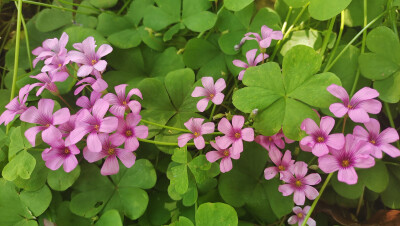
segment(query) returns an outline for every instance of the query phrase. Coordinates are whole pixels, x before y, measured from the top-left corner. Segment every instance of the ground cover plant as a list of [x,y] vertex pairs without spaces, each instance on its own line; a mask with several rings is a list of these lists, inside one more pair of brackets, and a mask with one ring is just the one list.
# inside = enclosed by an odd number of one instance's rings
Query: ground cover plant
[[14,0],[1,3],[1,39],[0,132],[0,225],[274,225],[397,225],[400,221],[400,149],[398,130],[400,126],[400,46],[398,32],[398,0],[278,0],[274,1],[252,0],[62,0],[46,1]]

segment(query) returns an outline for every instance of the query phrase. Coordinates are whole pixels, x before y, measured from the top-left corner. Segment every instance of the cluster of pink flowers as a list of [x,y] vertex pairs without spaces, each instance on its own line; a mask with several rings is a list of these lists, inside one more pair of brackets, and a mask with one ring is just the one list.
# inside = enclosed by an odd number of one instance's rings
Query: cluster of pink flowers
[[[101,58],[112,51],[112,47],[106,44],[100,46],[97,51],[94,38],[90,36],[82,42],[73,45],[78,51],[68,51],[65,47],[68,41],[68,35],[64,32],[60,39],[49,39],[43,42],[43,46],[33,50],[33,54],[37,56],[33,63],[35,67],[39,61],[45,61],[40,74],[30,77],[38,79],[40,83],[29,84],[20,89],[19,96],[15,98],[6,106],[7,110],[0,116],[0,124],[4,123],[6,125],[12,121],[16,115],[21,115],[19,120],[38,125],[25,130],[25,136],[33,147],[36,145],[36,135],[41,132],[42,140],[50,146],[42,152],[42,158],[46,162],[46,166],[52,170],[56,170],[62,166],[66,172],[72,171],[78,164],[77,155],[81,153],[79,148],[84,142],[83,157],[89,162],[94,162],[106,158],[101,169],[101,174],[106,175],[116,174],[119,170],[118,157],[128,169],[134,165],[136,157],[133,152],[139,148],[138,138],[145,139],[148,135],[148,128],[143,125],[138,125],[141,119],[140,113],[142,105],[136,100],[131,99],[134,95],[142,99],[142,95],[139,89],[132,89],[126,94],[126,83],[115,87],[115,94],[109,93],[103,96],[102,92],[109,86],[102,78],[102,74],[106,68],[107,62]],[[35,95],[39,96],[45,88],[55,95],[59,96],[57,85],[53,82],[64,82],[69,75],[68,65],[74,61],[79,67],[77,77],[95,76],[85,78],[77,82],[78,87],[75,91],[75,95],[81,92],[83,88],[90,85],[93,90],[90,94],[90,98],[82,96],[77,99],[76,103],[81,109],[73,115],[68,108],[63,108],[53,113],[55,102],[51,99],[40,99],[37,106],[26,107],[28,94],[34,87],[40,87]]]
[[262,52],[256,57],[258,49],[251,49],[246,53],[246,57],[247,63],[240,60],[235,60],[232,62],[234,65],[243,69],[239,74],[237,79],[242,80],[246,69],[250,67],[255,66],[269,57],[269,55],[265,53],[267,48],[271,45],[271,40],[281,40],[283,37],[283,33],[280,31],[275,31],[264,24],[261,28],[261,36],[257,33],[250,32],[245,34],[245,37],[241,40],[239,44],[234,47],[237,51],[247,40],[256,40],[259,45],[259,50]]

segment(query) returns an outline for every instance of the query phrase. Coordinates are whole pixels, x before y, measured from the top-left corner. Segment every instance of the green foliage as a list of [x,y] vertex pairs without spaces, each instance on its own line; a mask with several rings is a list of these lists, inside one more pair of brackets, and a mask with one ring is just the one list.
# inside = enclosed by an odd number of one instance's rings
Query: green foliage
[[[314,50],[309,47],[300,45],[292,48],[285,56],[282,67],[282,75],[279,65],[275,63],[267,63],[260,66],[249,68],[244,75],[243,83],[248,86],[235,92],[233,96],[233,103],[235,107],[244,112],[249,113],[254,109],[260,110],[255,119],[254,126],[260,133],[270,136],[277,133],[282,128],[285,135],[291,139],[298,140],[303,136],[299,126],[305,118],[311,118],[317,121],[317,115],[308,105],[321,108],[327,107],[336,100],[326,91],[326,87],[333,83],[341,85],[340,80],[333,74],[328,72],[320,74],[314,75],[319,69],[321,65],[321,58]],[[261,83],[258,81],[268,81],[267,83]]]
[[234,208],[226,204],[222,203],[205,203],[201,205],[200,205],[197,211],[196,212],[196,225],[199,226],[205,226],[228,225],[238,225],[238,221],[237,214]]
[[327,20],[333,17],[334,17],[347,7],[350,4],[352,0],[338,0],[334,1],[326,0],[310,0],[309,11],[311,17],[317,20],[321,20],[322,21]]
[[380,94],[379,98],[384,101],[391,103],[397,103],[400,99],[400,44],[398,38],[388,27],[377,27],[370,32],[367,37],[367,47],[372,52],[361,54],[359,58],[360,69],[363,76],[374,81],[374,88],[377,89]]

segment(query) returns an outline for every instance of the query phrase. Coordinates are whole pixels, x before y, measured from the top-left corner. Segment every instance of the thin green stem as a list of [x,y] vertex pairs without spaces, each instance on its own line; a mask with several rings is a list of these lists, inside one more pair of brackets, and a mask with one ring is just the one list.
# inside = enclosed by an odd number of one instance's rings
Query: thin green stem
[[348,116],[348,114],[347,114],[344,116],[342,130],[342,134],[344,134],[346,123]]
[[126,1],[119,11],[118,10],[117,15],[120,15],[124,10],[132,1],[133,0],[129,0],[127,1]]
[[[91,15],[92,14],[88,13],[81,12],[77,10],[70,9],[62,7],[49,4],[38,2],[27,0],[22,0],[23,4],[24,3],[35,5],[46,7],[58,9],[62,10],[67,11],[83,14],[87,15]],[[14,1],[18,1],[16,0],[11,0]]]
[[389,0],[387,5],[387,9],[389,12],[389,18],[392,24],[393,30],[396,35],[394,36],[398,39],[399,39],[398,34],[396,18],[396,13],[395,11],[393,16],[393,0]]
[[181,131],[187,133],[191,133],[191,131],[186,129],[179,128],[167,126],[160,124],[152,122],[142,119],[141,120],[141,121],[147,124],[153,125],[156,126],[163,128],[179,131]]
[[382,13],[376,17],[365,26],[342,50],[335,58],[330,65],[327,66],[326,71],[329,71],[331,68],[338,60],[350,46],[351,45],[357,40],[359,36],[373,24],[379,19],[387,13],[388,12],[384,12]]
[[67,5],[71,5],[73,6],[85,8],[93,10],[100,12],[102,12],[99,9],[85,5],[74,3],[62,0],[57,0],[57,1]]
[[[219,10],[218,9],[217,16],[218,16],[224,8],[224,6],[223,4]],[[201,38],[204,34],[206,31],[202,31],[197,37],[197,38]]]
[[[16,85],[18,69],[19,57],[20,38],[21,32],[22,9],[22,0],[18,0],[17,8],[18,12],[17,19],[16,38],[15,50],[14,65],[13,78],[11,92],[10,97],[10,101],[14,98],[16,91]],[[6,128],[6,133],[7,135],[11,124],[8,124]]]
[[[176,143],[164,142],[151,140],[138,138],[139,141],[143,142],[150,143],[158,145],[171,146],[178,146],[178,143]],[[189,146],[193,146],[196,144],[192,143],[188,143],[185,145]],[[205,142],[205,144],[209,144],[209,142]]]
[[338,47],[340,43],[341,38],[343,33],[344,27],[345,16],[344,9],[341,13],[341,21],[340,28],[337,40],[336,41],[335,45],[332,51],[331,52],[329,59],[324,70],[325,73],[327,68],[327,67],[332,61]]
[[[29,40],[28,30],[26,26],[25,20],[22,14],[21,15],[22,23],[23,27],[26,40],[26,45],[28,58],[30,65],[30,70],[33,71],[33,66],[31,56],[31,52]],[[15,3],[16,5],[16,2]]]
[[[395,125],[392,114],[391,113],[389,105],[387,102],[384,102],[384,106],[389,120],[389,122],[391,126],[391,127],[395,129],[396,128]],[[400,143],[398,140],[396,143],[398,148],[400,149]]]
[[[350,95],[351,97],[355,92],[356,88],[360,75],[360,70],[358,67],[355,78]],[[366,40],[367,35],[367,31],[366,28],[363,32],[363,35],[361,49],[361,53],[363,53],[365,52]],[[367,0],[364,0],[364,27],[368,26],[367,25],[368,20],[367,15]]]
[[216,107],[216,104],[213,104],[213,106],[209,119],[209,121],[212,121]]
[[288,22],[290,18],[290,16],[292,12],[293,7],[292,9],[291,5],[288,10],[288,12],[286,16],[285,21],[282,27],[282,33],[285,33]]
[[279,49],[283,43],[283,42],[288,36],[294,27],[305,11],[309,4],[308,2],[306,5],[304,5],[302,9],[298,15],[295,19],[293,23],[288,29],[286,33],[285,32],[281,41],[280,39],[274,49],[272,56],[268,59],[271,61],[273,61]]
[[361,206],[363,202],[364,196],[365,187],[363,185],[362,191],[358,204],[356,211],[356,215],[357,217],[360,211],[361,207]]
[[332,18],[330,22],[328,30],[324,38],[323,44],[321,49],[320,54],[322,56],[324,56],[325,51],[327,47],[332,31],[336,18],[336,16]]
[[304,226],[308,223],[307,222],[315,208],[326,187],[330,180],[333,174],[334,173],[330,173],[326,179],[320,191],[319,190],[319,195],[317,197],[313,202],[311,207],[304,220],[302,224],[302,226]]

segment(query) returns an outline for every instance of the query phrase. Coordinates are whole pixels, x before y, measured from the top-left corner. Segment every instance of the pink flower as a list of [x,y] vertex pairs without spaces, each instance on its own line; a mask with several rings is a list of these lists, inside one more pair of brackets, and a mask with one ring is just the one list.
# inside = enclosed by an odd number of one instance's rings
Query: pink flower
[[119,142],[108,135],[103,133],[98,135],[101,145],[101,152],[92,152],[86,147],[84,148],[83,153],[84,157],[87,161],[91,163],[97,161],[106,157],[106,158],[101,169],[101,175],[110,175],[117,174],[119,170],[119,165],[117,157],[119,158],[124,165],[128,168],[132,167],[135,163],[136,157],[132,152],[124,149],[116,148],[120,145]]
[[331,94],[338,98],[342,100],[343,103],[337,103],[331,104],[329,108],[332,113],[337,117],[342,117],[347,114],[354,122],[363,123],[368,122],[370,119],[368,113],[374,114],[378,114],[381,110],[382,105],[380,101],[373,99],[379,96],[379,93],[374,89],[367,87],[363,88],[354,94],[350,101],[347,91],[344,88],[335,84],[330,85],[326,88]]
[[196,97],[205,96],[205,98],[201,99],[197,104],[197,108],[200,112],[204,112],[210,100],[216,105],[220,105],[223,101],[225,95],[221,92],[226,88],[226,84],[224,79],[222,78],[218,79],[214,85],[214,81],[212,77],[202,77],[201,79],[204,87],[195,87],[195,88],[191,95],[192,97]]
[[269,167],[264,170],[264,175],[266,180],[269,180],[276,176],[276,174],[280,172],[280,179],[284,178],[283,177],[283,172],[289,172],[290,170],[294,165],[295,160],[292,160],[291,151],[287,150],[282,159],[282,153],[278,150],[273,150],[269,151],[269,156],[272,161],[276,166],[272,167]]
[[309,136],[303,138],[300,142],[301,145],[308,146],[312,148],[312,152],[315,156],[319,157],[329,153],[329,147],[336,149],[340,149],[343,148],[344,142],[344,135],[340,133],[334,134],[329,135],[329,134],[333,128],[335,121],[332,117],[326,116],[321,118],[320,127],[317,126],[317,125],[312,119],[308,118],[303,121],[301,125],[301,129],[305,131]]
[[73,114],[75,115],[71,115],[68,121],[64,123],[59,125],[58,128],[58,129],[61,133],[63,138],[67,138],[65,140],[65,143],[67,146],[71,144],[69,138],[70,133],[75,129],[76,125],[76,119],[78,114]]
[[372,155],[377,158],[382,158],[382,151],[386,153],[393,158],[400,157],[400,150],[390,144],[398,140],[399,140],[399,136],[397,132],[394,128],[388,128],[384,130],[380,133],[380,125],[378,120],[371,118],[369,122],[363,124],[368,130],[367,132],[362,126],[356,126],[353,131],[353,135],[362,140],[366,141],[368,145],[370,145],[373,150]]
[[86,109],[90,112],[91,112],[94,105],[97,100],[101,98],[102,95],[103,94],[95,91],[92,91],[90,96],[90,100],[88,97],[84,96],[79,97],[76,102],[76,105],[84,109]]
[[317,190],[309,185],[315,185],[320,183],[321,179],[320,175],[316,173],[313,173],[306,176],[308,169],[306,163],[302,162],[296,162],[293,168],[291,168],[290,172],[283,172],[282,180],[288,184],[279,185],[278,189],[284,196],[288,196],[294,193],[294,203],[297,205],[304,205],[306,196],[309,200],[314,200],[319,194]]
[[64,59],[67,54],[67,50],[65,47],[68,42],[69,36],[64,32],[60,38],[60,41],[56,38],[51,39],[47,39],[42,43],[42,47],[38,47],[32,51],[33,55],[37,56],[33,61],[33,66],[35,67],[39,60],[45,60],[45,64],[50,64],[58,59]]
[[240,158],[240,153],[233,153],[232,151],[232,147],[225,149],[220,148],[219,143],[217,140],[214,144],[214,142],[210,142],[211,146],[217,151],[211,151],[206,154],[206,157],[208,161],[212,163],[222,158],[221,162],[220,163],[220,171],[223,173],[230,171],[232,168],[232,162],[231,158],[236,159],[236,160]]
[[50,144],[54,141],[61,139],[62,135],[60,131],[54,125],[59,125],[64,123],[68,121],[70,117],[70,113],[67,108],[63,108],[57,111],[53,114],[54,105],[54,101],[50,99],[40,99],[38,104],[38,108],[33,106],[27,109],[20,117],[21,121],[38,124],[42,125],[33,127],[32,127],[25,131],[25,136],[30,143],[34,148],[35,144],[36,134],[42,131],[42,138],[44,142]]
[[75,144],[81,140],[85,135],[89,133],[86,142],[87,142],[87,146],[91,152],[100,152],[102,147],[99,138],[99,133],[110,133],[116,130],[118,123],[118,119],[115,117],[104,117],[108,110],[109,106],[108,102],[102,99],[96,101],[93,107],[92,112],[93,115],[90,114],[88,110],[84,109],[81,111],[77,117],[76,127],[70,134],[69,138],[71,143]]
[[354,168],[369,168],[375,165],[375,161],[371,154],[372,150],[371,146],[367,145],[365,141],[360,140],[351,134],[347,134],[345,138],[345,145],[342,149],[338,150],[331,150],[329,154],[323,156],[318,159],[319,163],[319,167],[322,171],[326,173],[330,173],[338,171],[338,181],[344,182],[348,184],[356,184],[358,180],[357,174]]
[[250,32],[245,34],[245,36],[241,41],[239,45],[240,46],[235,46],[235,49],[237,49],[242,45],[243,45],[246,40],[256,40],[259,44],[260,47],[265,49],[269,47],[271,43],[272,39],[277,40],[281,40],[283,37],[283,33],[280,31],[272,31],[274,30],[265,25],[264,24],[261,28],[261,36],[257,33]]
[[[305,206],[303,210],[301,207],[296,206],[296,207],[293,208],[293,211],[296,215],[291,216],[288,220],[289,225],[290,224],[294,224],[298,223],[298,226],[301,226],[303,222],[305,217],[308,213],[311,207],[309,206]],[[315,226],[316,224],[315,220],[311,219],[313,218],[308,218],[307,223],[310,226]]]
[[47,167],[52,170],[56,170],[62,165],[63,165],[64,171],[68,173],[72,171],[76,167],[78,163],[77,159],[75,155],[79,154],[80,152],[76,145],[65,145],[65,144],[64,140],[60,139],[58,140],[50,143],[51,147],[46,149],[42,152],[42,157]]
[[57,72],[46,74],[48,73],[43,72],[35,76],[31,76],[29,77],[37,79],[42,83],[35,83],[31,85],[33,89],[33,87],[40,87],[35,95],[38,96],[46,89],[53,93],[58,93],[58,89],[54,82],[61,82],[65,81],[68,77],[69,76],[67,72]]
[[139,89],[135,88],[130,90],[127,96],[126,94],[126,90],[127,84],[122,84],[115,87],[115,91],[117,95],[113,94],[114,93],[109,93],[104,96],[104,100],[108,101],[112,106],[109,111],[114,115],[120,118],[122,117],[123,119],[125,112],[129,112],[129,108],[134,114],[139,114],[139,113],[141,109],[141,105],[138,101],[134,100],[130,100],[133,95],[135,95],[143,99],[142,95]]
[[232,126],[226,118],[221,119],[218,125],[218,130],[226,135],[221,137],[216,137],[216,141],[219,140],[219,145],[222,149],[226,149],[230,145],[232,144],[232,152],[237,153],[241,153],[243,150],[243,140],[250,142],[254,141],[254,130],[251,128],[246,128],[242,129],[245,120],[243,116],[239,115],[234,115],[232,119]]
[[21,114],[27,109],[26,103],[30,90],[34,87],[32,87],[28,84],[21,88],[19,92],[19,96],[10,101],[10,103],[9,103],[5,106],[7,110],[2,113],[0,117],[0,125],[4,123],[6,125],[12,121],[15,117],[16,115]]
[[260,62],[263,60],[268,58],[269,56],[268,54],[262,53],[260,53],[256,58],[257,49],[251,49],[253,50],[249,50],[246,54],[246,57],[248,64],[240,60],[233,60],[233,64],[238,67],[243,68],[245,69],[239,72],[238,79],[241,80],[242,80],[245,72],[247,68],[254,66],[255,66]]
[[259,135],[255,138],[255,142],[256,142],[262,146],[269,151],[279,151],[278,146],[281,150],[282,149],[285,147],[285,144],[283,140],[282,139],[282,135],[278,133],[276,134],[271,136],[267,136]]
[[74,92],[74,95],[76,95],[80,93],[86,86],[90,86],[92,87],[94,91],[99,92],[99,93],[107,89],[108,85],[102,78],[95,79],[91,77],[87,77],[79,81],[74,85],[78,86],[78,85],[80,86],[76,88]]
[[69,51],[69,59],[72,61],[77,63],[81,65],[77,73],[77,77],[85,77],[91,74],[95,75],[97,78],[101,78],[101,74],[105,69],[107,65],[106,61],[100,59],[110,53],[113,49],[110,45],[106,44],[101,45],[96,52],[95,50],[96,46],[95,41],[93,37],[88,37],[81,43],[76,43],[72,46],[79,51]]
[[143,125],[137,126],[141,119],[141,116],[138,114],[131,113],[127,115],[126,120],[122,118],[118,118],[118,125],[116,133],[112,134],[111,136],[113,140],[118,141],[119,144],[125,143],[125,144],[124,148],[129,151],[135,151],[139,147],[139,143],[137,138],[145,139],[148,135],[148,127]]
[[205,119],[199,118],[191,118],[186,122],[184,123],[185,127],[193,133],[187,133],[183,134],[178,137],[178,146],[180,147],[184,147],[187,143],[189,140],[194,139],[194,142],[197,149],[202,149],[205,147],[205,143],[204,139],[201,135],[213,133],[214,132],[215,124],[211,122],[209,122],[202,124],[204,120]]

